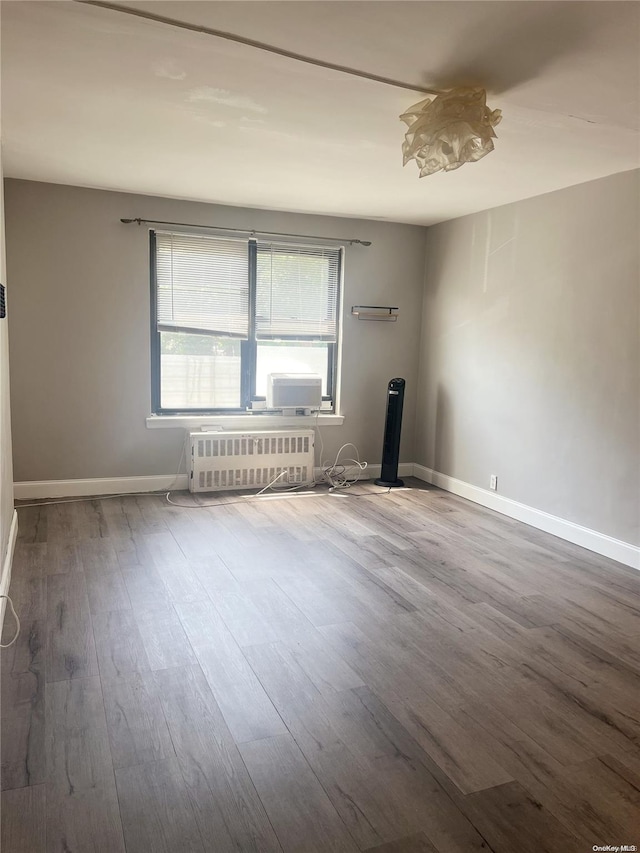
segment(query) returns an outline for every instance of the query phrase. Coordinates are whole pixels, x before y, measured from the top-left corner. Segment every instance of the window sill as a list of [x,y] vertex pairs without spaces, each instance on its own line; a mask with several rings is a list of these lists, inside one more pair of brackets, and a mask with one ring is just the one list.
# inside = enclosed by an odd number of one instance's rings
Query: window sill
[[341,426],[344,421],[344,416],[335,414],[301,415],[290,417],[279,415],[271,415],[246,413],[238,415],[153,415],[146,418],[146,425],[148,429],[201,429],[207,427],[234,430],[244,430],[287,427],[312,428],[316,426]]

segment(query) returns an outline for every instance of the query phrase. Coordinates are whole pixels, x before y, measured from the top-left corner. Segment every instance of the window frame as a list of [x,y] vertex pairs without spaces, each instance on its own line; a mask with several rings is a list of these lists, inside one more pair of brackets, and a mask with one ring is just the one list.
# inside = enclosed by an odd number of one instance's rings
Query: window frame
[[[258,239],[250,238],[247,242],[249,298],[249,331],[247,340],[241,340],[241,408],[163,408],[161,404],[161,332],[158,328],[157,314],[158,304],[157,260],[156,229],[149,229],[151,307],[150,314],[151,395],[151,411],[153,415],[230,415],[255,414],[261,410],[251,409],[251,403],[265,401],[266,397],[256,395],[257,349],[259,342],[256,336],[256,308]],[[321,411],[326,414],[335,413],[339,346],[340,346],[344,257],[344,246],[338,246],[338,275],[336,305],[336,342],[322,341],[327,344],[327,394],[322,396],[322,402],[331,404]],[[316,341],[320,339],[310,336],[292,336],[284,335],[274,340],[285,341]],[[185,334],[199,334],[195,331],[184,329]]]

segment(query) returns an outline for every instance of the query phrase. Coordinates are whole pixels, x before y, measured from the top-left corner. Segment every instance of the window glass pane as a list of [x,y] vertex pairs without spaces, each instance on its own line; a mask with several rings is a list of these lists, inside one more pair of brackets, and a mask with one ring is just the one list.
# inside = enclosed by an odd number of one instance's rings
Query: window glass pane
[[256,334],[258,339],[311,336],[329,341],[335,341],[337,332],[337,307],[339,284],[340,250],[335,248],[282,246],[258,243],[257,253],[256,304]]
[[236,339],[163,332],[161,336],[161,408],[169,409],[209,408],[214,409],[241,408],[241,342]]
[[195,333],[208,331],[222,335],[234,335],[241,338],[248,338],[248,252],[247,241],[238,241],[196,235],[156,232],[157,317],[159,329],[168,331],[190,329]]
[[258,341],[257,348],[256,394],[259,398],[266,396],[267,374],[272,373],[310,373],[319,374],[322,378],[322,394],[327,395],[328,344],[321,342],[301,342]]

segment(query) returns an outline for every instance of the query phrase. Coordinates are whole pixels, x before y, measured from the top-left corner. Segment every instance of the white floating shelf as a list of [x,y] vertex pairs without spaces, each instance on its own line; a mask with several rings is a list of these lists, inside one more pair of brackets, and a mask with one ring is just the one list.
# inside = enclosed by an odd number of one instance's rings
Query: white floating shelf
[[390,306],[357,305],[352,307],[351,314],[359,320],[371,320],[378,321],[395,322],[398,317],[398,307]]

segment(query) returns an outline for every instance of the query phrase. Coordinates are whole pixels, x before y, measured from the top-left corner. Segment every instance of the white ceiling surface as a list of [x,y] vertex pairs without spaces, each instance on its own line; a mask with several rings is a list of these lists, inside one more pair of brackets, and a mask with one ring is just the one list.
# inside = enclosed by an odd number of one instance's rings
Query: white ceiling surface
[[142,2],[129,5],[174,18],[232,32],[323,59],[409,82],[446,87],[463,82],[486,86],[489,106],[503,110],[495,151],[480,162],[419,180],[415,163],[402,168],[401,145],[405,128],[397,116],[423,95],[307,65],[247,47],[108,10],[67,2],[6,2],[2,3],[2,132],[5,175],[28,179],[254,207],[381,219],[426,225],[637,167],[639,163],[640,4],[636,2],[432,2]]

